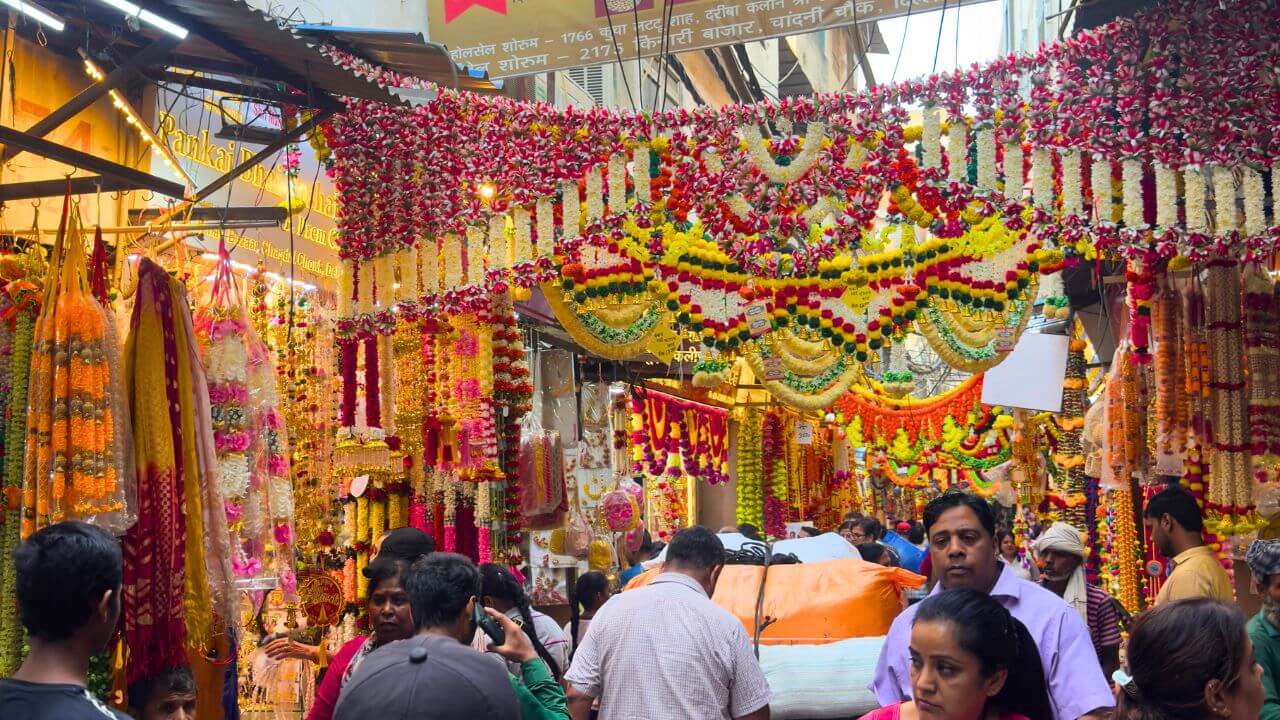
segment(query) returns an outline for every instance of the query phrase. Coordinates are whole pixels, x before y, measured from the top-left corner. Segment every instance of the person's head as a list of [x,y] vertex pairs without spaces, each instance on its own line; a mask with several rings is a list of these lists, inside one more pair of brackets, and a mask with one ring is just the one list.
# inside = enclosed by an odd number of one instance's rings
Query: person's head
[[894,524],[894,531],[900,535],[905,536],[910,530],[912,526],[912,523],[905,521],[900,521]]
[[738,533],[738,527],[734,525],[727,525],[720,528],[719,533],[723,534]]
[[476,630],[473,614],[480,592],[481,580],[480,571],[468,557],[451,553],[433,553],[414,563],[405,575],[404,587],[409,596],[412,615],[419,633],[430,630],[456,638],[460,643],[470,643]]
[[197,687],[189,666],[178,666],[130,684],[127,691],[130,715],[137,720],[194,720],[196,715]]
[[572,590],[570,598],[570,637],[575,647],[579,644],[579,632],[580,620],[583,613],[594,613],[608,600],[611,594],[611,589],[609,581],[606,575],[600,572],[592,571],[579,576]]
[[759,541],[763,540],[759,530],[755,525],[743,523],[737,526],[737,532],[749,539]]
[[539,656],[545,661],[558,681],[561,677],[562,669],[545,648],[534,625],[530,600],[522,585],[507,568],[491,563],[480,565],[481,581],[481,599],[484,605],[505,614],[513,609],[518,610],[526,632]]
[[1034,542],[1035,551],[1043,563],[1043,577],[1051,583],[1067,583],[1082,565],[1087,552],[1084,541],[1077,529],[1068,523],[1059,521],[1054,523],[1041,534]]
[[914,545],[920,545],[924,543],[925,539],[925,533],[923,524],[917,521],[912,523],[906,537],[908,541]]
[[363,570],[364,574],[369,581],[366,609],[376,644],[380,646],[398,640],[406,639],[414,635],[416,628],[411,611],[411,602],[404,585],[404,580],[411,563],[384,553]]
[[852,525],[849,531],[849,538],[850,542],[856,545],[869,542],[878,542],[885,534],[884,529],[880,522],[874,518],[869,517],[865,517],[857,520],[852,521]]
[[1254,588],[1261,595],[1264,604],[1275,616],[1280,608],[1280,540],[1255,540],[1247,550],[1245,559],[1252,573]]
[[684,574],[696,580],[704,589],[708,596],[712,596],[721,571],[725,563],[725,550],[723,544],[717,535],[702,527],[694,526],[679,531],[673,536],[667,548],[664,570]]
[[945,589],[974,588],[988,593],[993,586],[1000,571],[1000,565],[995,556],[994,542],[995,524],[993,512],[988,502],[970,492],[950,491],[930,500],[924,511],[924,525],[929,544],[933,571]]
[[856,511],[852,511],[845,513],[841,522],[850,522],[862,519],[864,517],[863,513]]
[[1180,487],[1171,485],[1155,495],[1149,500],[1144,511],[1144,523],[1150,531],[1153,544],[1164,557],[1171,558],[1184,551],[1202,544],[1203,521],[1201,511],[1193,495]]
[[879,543],[870,542],[856,545],[857,550],[864,561],[887,566],[891,565],[891,559],[890,554],[887,548]]
[[74,642],[87,657],[105,649],[115,630],[120,613],[123,564],[121,548],[114,538],[98,528],[83,522],[68,521],[55,524],[35,532],[13,552],[16,581],[16,596],[21,620],[32,640],[47,643]]
[[435,542],[433,538],[422,530],[411,527],[402,527],[385,532],[374,545],[370,558],[370,562],[379,557],[385,556],[404,560],[411,564],[421,557],[429,554],[435,551]]
[[800,529],[801,536],[806,537],[817,537],[822,534],[821,530],[815,527],[809,526],[805,526]]
[[1003,557],[1011,559],[1017,555],[1018,549],[1016,538],[1011,531],[1002,529],[996,533],[996,544],[999,552]]
[[1127,653],[1129,682],[1122,684],[1116,716],[1119,720],[1199,720],[1212,717],[1253,720],[1258,717],[1264,700],[1261,682],[1262,667],[1255,662],[1244,616],[1236,607],[1206,599],[1191,599],[1162,604],[1138,617],[1131,628]]
[[970,589],[947,591],[928,597],[921,603],[913,622],[910,644],[912,694],[920,716],[948,720],[975,720],[986,716],[988,710],[1020,714],[1032,720],[1052,720],[1053,716],[1040,657],[1034,641],[1025,627],[994,599],[985,593]]

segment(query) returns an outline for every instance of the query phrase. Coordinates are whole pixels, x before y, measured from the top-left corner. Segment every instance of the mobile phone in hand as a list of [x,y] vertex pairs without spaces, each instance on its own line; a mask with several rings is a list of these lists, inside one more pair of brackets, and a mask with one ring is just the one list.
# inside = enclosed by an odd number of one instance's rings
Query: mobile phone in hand
[[481,603],[476,602],[473,607],[474,618],[477,625],[490,639],[494,645],[499,646],[505,644],[505,633],[501,625],[486,614]]

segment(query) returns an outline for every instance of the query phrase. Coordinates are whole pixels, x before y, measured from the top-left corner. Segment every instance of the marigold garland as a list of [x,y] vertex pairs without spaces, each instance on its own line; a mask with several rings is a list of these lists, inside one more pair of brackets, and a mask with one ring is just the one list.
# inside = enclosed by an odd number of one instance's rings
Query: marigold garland
[[758,407],[749,407],[739,422],[736,447],[737,464],[736,481],[736,510],[735,515],[737,524],[749,524],[763,528],[764,509],[763,474],[761,430],[762,414]]

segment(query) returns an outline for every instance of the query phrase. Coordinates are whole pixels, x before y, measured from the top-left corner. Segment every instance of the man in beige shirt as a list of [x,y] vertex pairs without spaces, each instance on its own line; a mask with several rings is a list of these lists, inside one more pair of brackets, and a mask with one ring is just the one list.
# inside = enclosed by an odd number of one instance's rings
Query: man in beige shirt
[[1233,603],[1234,595],[1231,582],[1213,550],[1204,544],[1202,515],[1194,497],[1181,487],[1171,485],[1149,500],[1144,513],[1144,523],[1151,533],[1153,543],[1162,556],[1171,559],[1172,571],[1156,597],[1156,604],[1191,598],[1206,598]]
[[648,585],[615,595],[597,612],[564,678],[569,686],[569,709],[572,720],[587,720],[594,698],[600,698],[599,720],[768,720],[771,692],[742,623],[710,600],[726,558],[722,541],[708,529],[693,526],[677,533],[668,547],[663,572]]

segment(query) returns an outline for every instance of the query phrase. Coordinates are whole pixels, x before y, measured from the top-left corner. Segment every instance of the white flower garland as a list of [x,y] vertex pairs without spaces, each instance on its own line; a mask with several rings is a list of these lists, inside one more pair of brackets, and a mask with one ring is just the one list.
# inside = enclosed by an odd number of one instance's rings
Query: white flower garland
[[947,136],[948,142],[947,152],[950,165],[948,175],[951,180],[964,181],[967,177],[968,128],[962,116],[954,116],[949,124]]
[[[461,238],[455,233],[447,233],[444,240],[443,253],[443,266],[442,287],[445,292],[458,288],[463,282],[463,275]],[[468,243],[473,236],[479,237],[482,231],[476,227],[467,227]]]
[[1245,168],[1243,173],[1242,192],[1244,203],[1244,212],[1245,218],[1244,229],[1245,235],[1252,236],[1262,233],[1266,228],[1265,205],[1265,191],[1261,174],[1251,168]]
[[788,185],[804,176],[816,161],[825,136],[825,125],[820,122],[812,122],[807,124],[804,146],[788,166],[778,165],[763,140],[759,126],[754,124],[743,126],[739,131],[756,166],[771,182]]
[[416,258],[417,252],[416,247],[410,247],[395,254],[393,264],[400,279],[395,289],[395,302],[406,300],[415,299],[417,291],[417,273]]
[[1081,167],[1081,155],[1079,150],[1067,150],[1061,155],[1062,169],[1062,184],[1063,212],[1065,216],[1079,215],[1083,214],[1083,191]]
[[608,209],[610,213],[616,214],[624,212],[626,208],[626,156],[620,152],[610,157],[607,165],[608,179]]
[[1184,171],[1184,191],[1186,222],[1186,227],[1189,232],[1203,234],[1208,232],[1208,221],[1205,200],[1205,179],[1203,173],[1199,168],[1189,167]]
[[[504,268],[511,267],[511,258],[514,254],[514,249],[510,246],[516,241],[514,237],[507,235],[507,215],[489,215],[489,244],[487,254],[490,268]],[[478,275],[474,272],[471,273],[471,284],[484,282],[484,270],[482,266]]]
[[1022,199],[1024,186],[1023,165],[1023,151],[1020,143],[1015,141],[1004,145],[1004,162],[1003,166],[1004,184],[1004,193],[1007,199],[1016,201]]
[[488,523],[491,519],[490,494],[490,484],[486,481],[477,482],[474,517],[477,523]]
[[373,292],[374,276],[372,265],[367,261],[360,264],[358,285],[356,289],[357,295],[357,313],[361,315],[371,313],[373,309],[374,296]]
[[244,503],[242,519],[243,525],[243,531],[240,536],[258,537],[262,534],[265,528],[261,498],[256,496]]
[[579,237],[581,233],[581,205],[577,183],[572,181],[566,181],[561,184],[562,206],[562,236],[565,241]]
[[1222,165],[1214,165],[1212,179],[1214,191],[1215,213],[1215,228],[1217,236],[1224,236],[1237,229],[1234,178],[1229,167]]
[[633,175],[635,199],[637,203],[647,204],[651,202],[650,165],[650,148],[648,143],[643,143],[636,146],[633,151]]
[[[484,282],[484,250],[486,233],[482,227],[467,227],[467,236],[466,277],[462,279],[462,284],[474,284]],[[493,227],[493,215],[489,216],[489,228]],[[494,248],[494,252],[502,252],[502,246]]]
[[838,204],[828,196],[821,196],[811,207],[804,211],[803,216],[806,222],[812,224],[824,222],[828,215],[838,210]]
[[982,192],[990,192],[995,190],[997,181],[996,164],[996,145],[994,128],[984,127],[976,131],[977,175],[976,179],[978,190]]
[[552,200],[547,197],[541,197],[536,200],[535,213],[537,228],[537,243],[536,256],[541,257],[550,257],[554,252],[554,210]]
[[384,255],[374,260],[375,280],[378,306],[385,309],[391,307],[394,302],[395,294],[394,267],[392,255]]
[[1164,228],[1169,228],[1177,225],[1177,185],[1175,171],[1164,165],[1157,163],[1154,167],[1154,178],[1156,198],[1156,226]]
[[278,477],[272,479],[268,486],[268,502],[271,515],[275,518],[286,518],[294,516],[294,502],[291,483],[288,477]]
[[751,206],[745,198],[740,194],[735,193],[726,198],[726,204],[735,215],[741,219],[747,219],[751,211]]
[[206,372],[208,380],[211,384],[244,383],[247,377],[248,358],[242,337],[238,335],[227,335],[212,343],[207,350],[206,365]]
[[353,316],[353,296],[355,284],[355,271],[353,265],[349,262],[342,262],[338,282],[337,314],[339,318],[348,318]]
[[935,105],[929,105],[924,108],[922,115],[921,148],[923,165],[927,168],[936,168],[941,166],[941,128],[940,109]]
[[1136,159],[1124,159],[1122,163],[1123,217],[1125,226],[1130,229],[1137,229],[1145,226],[1144,219],[1144,204],[1142,188],[1142,168],[1141,161]]
[[1032,179],[1032,199],[1034,204],[1043,209],[1051,209],[1053,204],[1052,159],[1048,148],[1036,147],[1032,149],[1032,165],[1031,169]]
[[604,202],[603,193],[603,179],[598,167],[593,166],[589,169],[586,179],[586,220],[588,224],[599,222],[603,217]]
[[704,155],[703,160],[705,166],[708,172],[715,174],[723,173],[724,168],[723,159],[718,152],[710,151]]
[[515,245],[512,255],[512,264],[525,263],[531,259],[531,240],[532,216],[528,209],[522,207],[516,209],[513,214],[514,226],[514,237],[513,241]]
[[861,166],[867,155],[867,148],[860,143],[855,141],[851,141],[843,164],[845,169],[854,170]]
[[247,457],[242,453],[226,454],[217,460],[217,471],[218,485],[224,499],[230,501],[235,498],[243,498],[249,491],[250,476]]
[[1272,221],[1272,225],[1280,225],[1280,162],[1276,162],[1272,164],[1271,173],[1271,195],[1273,200]]
[[1100,224],[1109,224],[1113,222],[1112,207],[1112,195],[1111,168],[1109,159],[1094,155],[1091,167],[1091,191],[1096,222]]
[[439,251],[435,238],[423,238],[420,242],[418,250],[419,272],[419,285],[420,291],[426,294],[436,294],[440,291],[439,260]]

